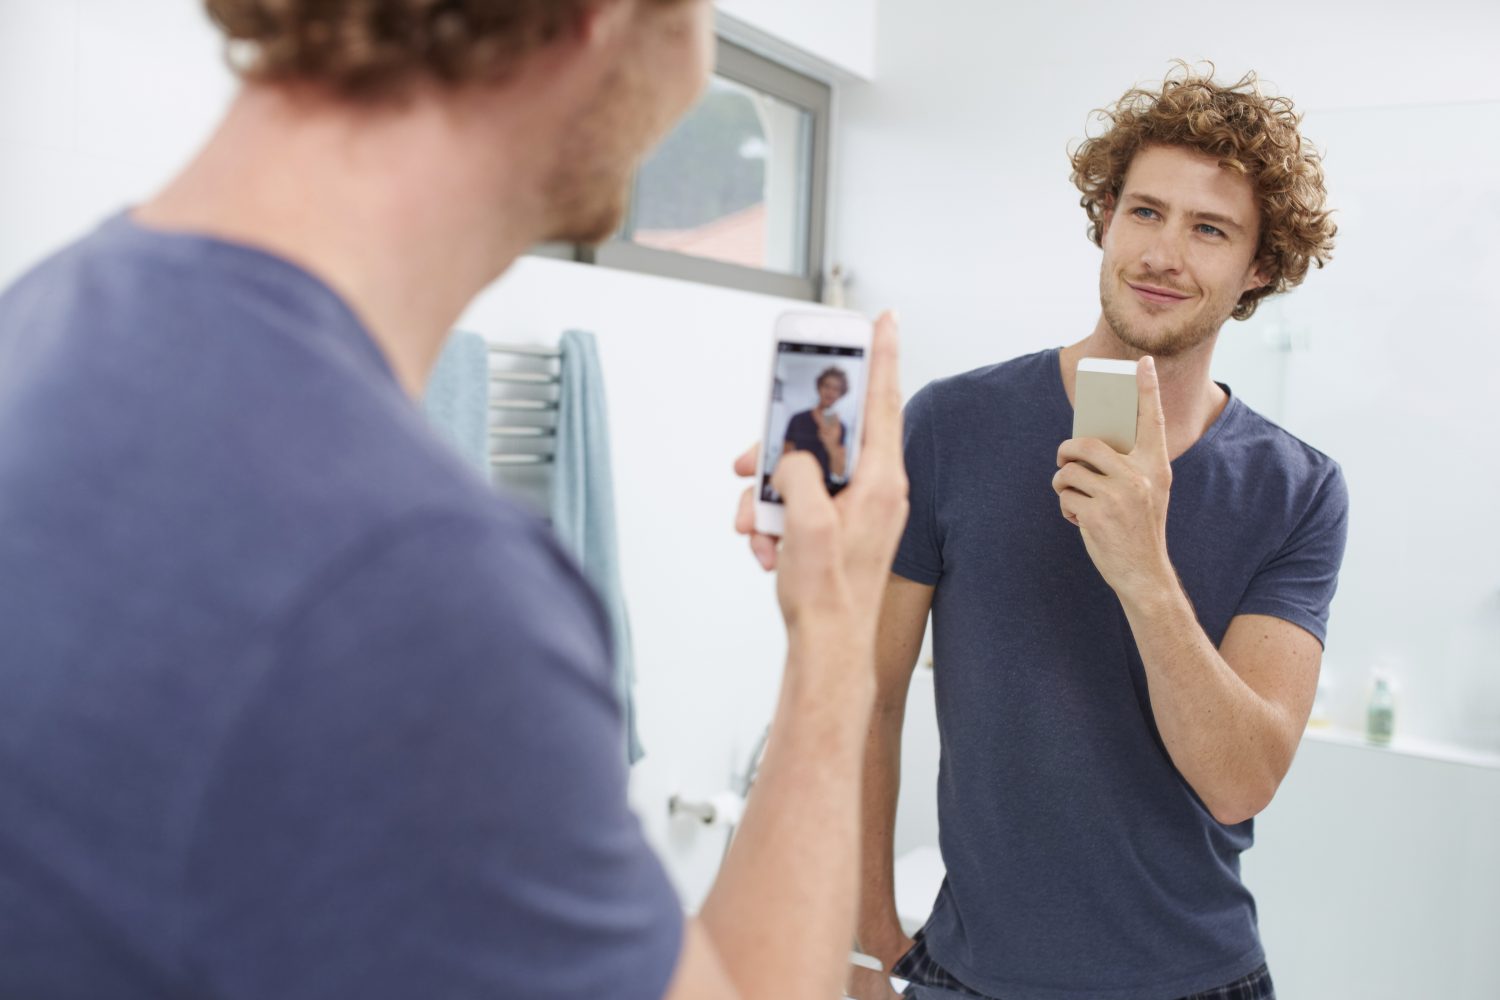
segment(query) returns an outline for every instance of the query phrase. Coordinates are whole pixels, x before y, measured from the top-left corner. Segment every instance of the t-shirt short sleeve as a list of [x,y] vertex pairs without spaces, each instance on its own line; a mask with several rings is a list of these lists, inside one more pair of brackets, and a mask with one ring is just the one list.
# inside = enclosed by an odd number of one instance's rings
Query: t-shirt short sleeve
[[1323,644],[1326,638],[1330,605],[1335,592],[1346,543],[1348,520],[1348,494],[1342,471],[1330,461],[1326,473],[1312,493],[1312,500],[1281,547],[1256,571],[1235,614],[1258,614],[1280,618],[1304,628]]
[[432,517],[373,541],[326,574],[283,628],[258,694],[245,708],[209,773],[186,879],[191,918],[185,948],[206,994],[226,998],[476,998],[658,998],[666,992],[682,942],[681,904],[627,804],[622,724],[610,684],[603,612],[575,570],[539,525],[507,525],[464,514]]
[[937,470],[934,386],[929,384],[913,396],[904,409],[904,456],[909,485],[909,517],[892,567],[895,573],[919,583],[935,586],[941,576],[943,568],[940,538],[936,517]]

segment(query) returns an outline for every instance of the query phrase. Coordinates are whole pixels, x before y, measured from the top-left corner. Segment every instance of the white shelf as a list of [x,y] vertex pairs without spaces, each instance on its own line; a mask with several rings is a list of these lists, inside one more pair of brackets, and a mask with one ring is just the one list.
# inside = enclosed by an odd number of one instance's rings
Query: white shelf
[[1304,738],[1317,742],[1358,748],[1374,752],[1394,754],[1447,763],[1495,769],[1500,769],[1500,754],[1438,742],[1396,736],[1388,746],[1377,745],[1367,740],[1363,734],[1334,728],[1307,728]]

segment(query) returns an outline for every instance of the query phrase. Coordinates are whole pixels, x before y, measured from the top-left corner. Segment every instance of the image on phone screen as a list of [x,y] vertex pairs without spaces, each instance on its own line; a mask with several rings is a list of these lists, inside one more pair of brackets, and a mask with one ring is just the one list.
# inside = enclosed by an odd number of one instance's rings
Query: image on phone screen
[[846,486],[855,466],[861,434],[861,412],[867,361],[865,348],[779,341],[777,347],[763,459],[760,500],[770,503],[782,503],[770,480],[781,455],[794,451],[808,452],[819,462],[828,492],[834,496]]

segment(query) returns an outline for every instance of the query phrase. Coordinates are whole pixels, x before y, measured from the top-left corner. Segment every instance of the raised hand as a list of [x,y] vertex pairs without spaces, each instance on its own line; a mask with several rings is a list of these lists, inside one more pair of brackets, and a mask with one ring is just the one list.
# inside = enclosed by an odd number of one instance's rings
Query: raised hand
[[1079,527],[1088,553],[1105,580],[1121,597],[1138,588],[1157,587],[1176,579],[1167,554],[1166,522],[1172,476],[1166,436],[1166,424],[1154,359],[1147,357],[1138,362],[1137,375],[1139,393],[1138,422],[1135,450],[1122,455],[1096,437],[1065,440],[1057,452],[1058,471],[1052,481],[1064,518]]

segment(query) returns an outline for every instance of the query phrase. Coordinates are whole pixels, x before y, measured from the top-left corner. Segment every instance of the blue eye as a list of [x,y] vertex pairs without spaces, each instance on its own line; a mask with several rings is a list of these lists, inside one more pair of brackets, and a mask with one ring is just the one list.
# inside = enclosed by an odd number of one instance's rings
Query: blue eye
[[1201,224],[1196,228],[1208,235],[1219,237],[1225,236],[1224,232],[1209,224]]
[[1138,207],[1132,210],[1132,214],[1142,219],[1154,217],[1156,214],[1155,210],[1147,207]]

